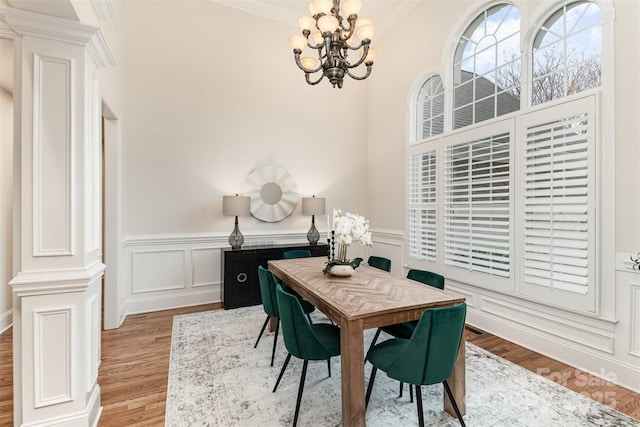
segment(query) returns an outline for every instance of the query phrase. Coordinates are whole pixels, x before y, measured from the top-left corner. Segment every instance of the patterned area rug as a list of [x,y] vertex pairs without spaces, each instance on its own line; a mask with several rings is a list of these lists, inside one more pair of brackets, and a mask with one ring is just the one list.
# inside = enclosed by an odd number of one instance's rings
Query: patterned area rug
[[[280,333],[274,365],[269,367],[274,334],[266,331],[255,350],[253,346],[266,315],[260,306],[229,310],[221,310],[174,316],[166,415],[166,427],[205,426],[287,426],[292,424],[302,361],[293,357],[275,394],[272,390],[287,353]],[[640,422],[528,371],[471,344],[467,344],[466,362],[467,404],[466,425],[473,426],[640,426]],[[326,361],[310,362],[298,422],[300,426],[337,426],[341,425],[340,359],[332,358],[332,376],[328,377]],[[366,418],[367,426],[413,426],[418,424],[416,404],[410,402],[407,387],[402,398],[398,397],[399,383],[380,372],[377,376]],[[459,421],[442,410],[442,384],[423,387],[425,426],[458,426]],[[365,349],[376,330],[367,330],[365,336]],[[329,321],[320,313],[314,313],[314,322]],[[365,378],[368,382],[370,364],[366,364]],[[383,333],[378,341],[386,339]]]

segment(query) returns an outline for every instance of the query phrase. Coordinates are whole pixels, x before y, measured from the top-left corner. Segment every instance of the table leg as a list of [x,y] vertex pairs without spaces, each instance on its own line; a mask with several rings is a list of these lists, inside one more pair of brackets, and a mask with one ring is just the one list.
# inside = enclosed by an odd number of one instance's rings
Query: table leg
[[[452,374],[447,380],[457,404],[461,414],[463,417],[466,413],[466,393],[465,378],[466,374],[465,361],[465,338],[463,332],[457,357]],[[457,417],[452,404],[444,391],[444,407],[445,411],[454,417]]]
[[269,321],[268,330],[270,332],[274,332],[275,330],[276,325],[279,319],[274,317],[271,317]]
[[364,359],[363,322],[359,319],[358,321],[346,322],[340,326],[342,388],[342,414],[343,426],[365,426],[365,398],[364,375]]

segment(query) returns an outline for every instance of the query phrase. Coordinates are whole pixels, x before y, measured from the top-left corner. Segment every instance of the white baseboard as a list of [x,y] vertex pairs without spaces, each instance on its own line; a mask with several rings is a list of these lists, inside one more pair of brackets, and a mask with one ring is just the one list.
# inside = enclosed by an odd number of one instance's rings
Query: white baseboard
[[13,309],[10,309],[6,312],[1,314],[0,317],[0,334],[4,333],[6,331],[12,326],[13,322]]
[[[468,324],[556,360],[636,392],[640,394],[640,367],[631,365],[608,356],[573,345],[569,342],[551,338],[537,333],[475,309],[470,308],[467,315]],[[550,367],[551,372],[546,372],[553,378],[553,372]]]
[[193,292],[163,296],[157,295],[139,298],[131,298],[126,301],[126,306],[125,311],[127,315],[139,313],[143,313],[191,306],[221,302],[221,292],[220,285],[216,285],[213,289],[200,292]]

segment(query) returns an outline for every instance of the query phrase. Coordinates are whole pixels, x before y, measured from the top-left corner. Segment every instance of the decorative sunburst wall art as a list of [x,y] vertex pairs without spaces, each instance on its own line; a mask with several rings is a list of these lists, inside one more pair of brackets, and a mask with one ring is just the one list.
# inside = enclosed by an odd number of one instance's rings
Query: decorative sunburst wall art
[[258,219],[267,222],[277,222],[282,220],[291,214],[294,210],[298,202],[299,197],[296,191],[297,187],[294,181],[286,169],[280,166],[270,165],[265,165],[254,170],[247,178],[245,184],[244,195],[249,196],[251,201],[250,209],[253,216]]

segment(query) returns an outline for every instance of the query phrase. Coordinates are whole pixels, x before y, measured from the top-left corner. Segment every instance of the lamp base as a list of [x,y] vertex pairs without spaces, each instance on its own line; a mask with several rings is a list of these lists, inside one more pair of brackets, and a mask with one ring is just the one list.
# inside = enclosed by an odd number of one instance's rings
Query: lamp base
[[235,220],[235,224],[234,229],[229,237],[229,243],[234,250],[241,249],[241,247],[244,242],[244,238],[238,227],[238,218],[236,215]]
[[315,215],[312,215],[312,221],[311,226],[307,234],[307,238],[309,242],[310,245],[315,246],[319,240],[320,236],[319,232],[315,226]]

